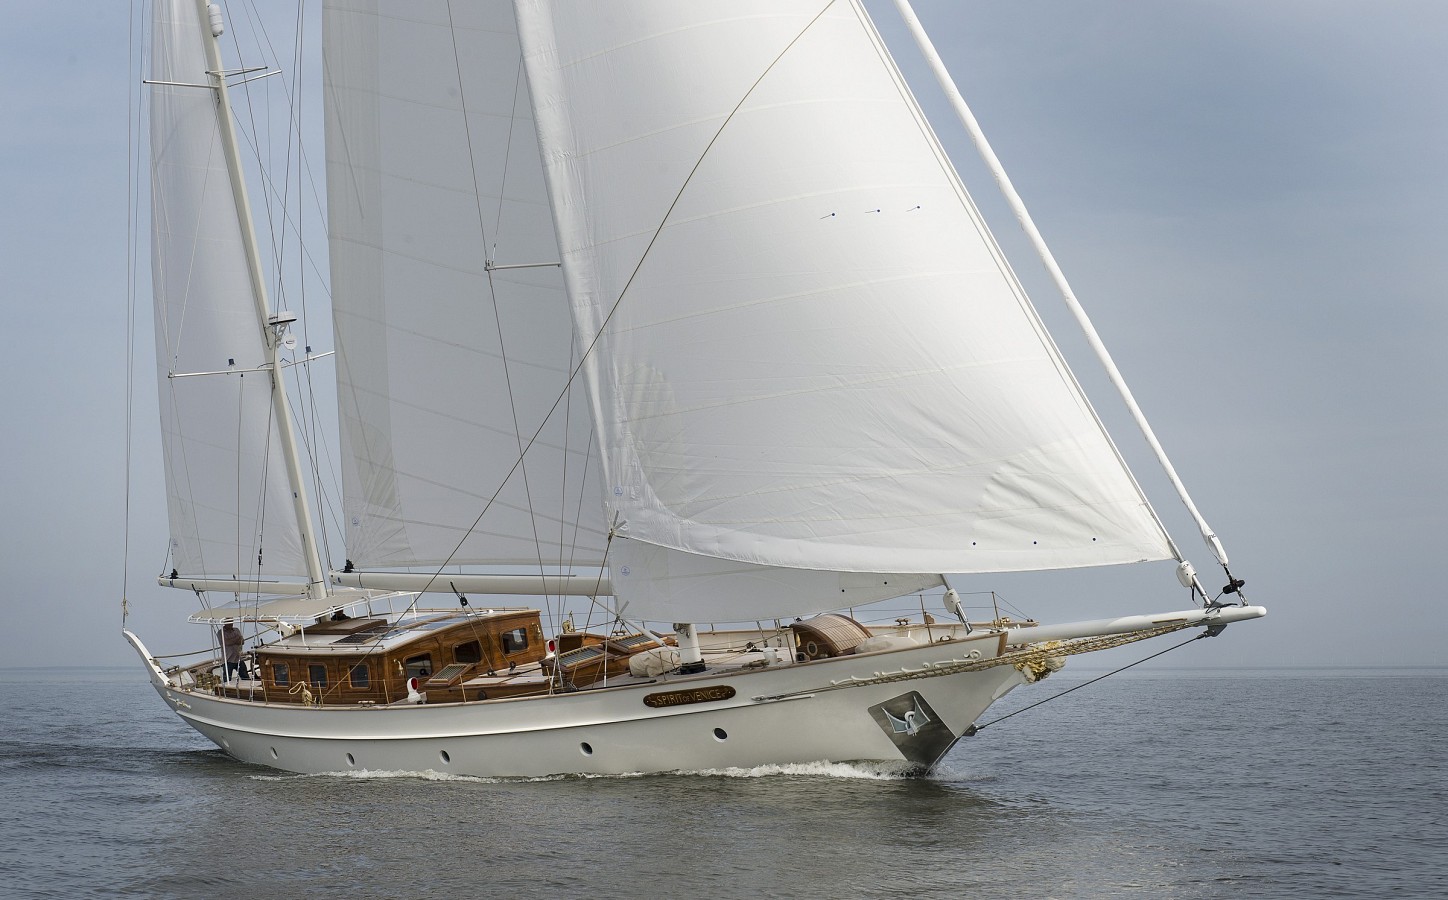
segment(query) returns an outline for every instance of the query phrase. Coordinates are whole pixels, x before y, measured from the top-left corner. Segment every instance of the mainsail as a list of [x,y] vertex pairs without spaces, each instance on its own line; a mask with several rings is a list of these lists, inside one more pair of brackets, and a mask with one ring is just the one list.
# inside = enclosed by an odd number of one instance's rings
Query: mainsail
[[[698,557],[788,569],[867,573],[986,572],[1113,564],[1171,557],[1166,536],[994,242],[863,11],[847,0],[744,0],[615,4],[519,0],[519,28],[568,289],[583,343],[598,432],[608,516],[625,542]],[[660,569],[645,565],[614,581],[620,599],[655,598],[633,609],[665,619],[674,609],[666,591],[628,585]],[[792,613],[841,605],[821,590],[784,608]],[[730,620],[723,592],[711,620]]]
[[308,575],[274,415],[269,357],[246,260],[238,214],[221,145],[216,104],[202,42],[203,27],[196,2],[158,2],[154,4],[151,79],[151,153],[153,282],[162,436],[171,538],[171,566],[186,577],[251,580]]
[[329,217],[348,555],[358,567],[437,566],[445,563],[543,567],[596,566],[603,560],[606,528],[598,498],[596,448],[581,381],[570,382],[577,358],[510,3],[380,3],[375,0],[328,0],[323,14]]

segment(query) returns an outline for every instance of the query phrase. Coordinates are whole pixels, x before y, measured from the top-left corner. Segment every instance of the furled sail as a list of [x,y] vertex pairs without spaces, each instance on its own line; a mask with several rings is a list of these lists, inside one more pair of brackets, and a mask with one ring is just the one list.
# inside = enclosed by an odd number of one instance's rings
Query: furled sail
[[241,237],[238,212],[219,140],[216,105],[202,43],[203,27],[195,0],[155,0],[151,81],[151,100],[152,263],[162,436],[171,536],[171,566],[185,576],[224,579],[274,578],[307,574],[274,420],[267,348],[258,318]]
[[569,387],[577,358],[510,3],[499,1],[459,4],[406,0],[327,0],[324,14],[328,198],[348,556],[361,568],[452,563],[565,567],[600,562],[605,542],[592,428],[581,380]]
[[[518,0],[519,28],[571,301],[588,356],[584,365],[595,400],[607,508],[621,538],[674,551],[762,566],[837,572],[982,572],[1116,564],[1171,556],[1165,534],[1020,287],[860,6],[847,0],[645,0],[624,3]],[[627,584],[650,573],[613,579],[621,600],[665,593]],[[817,595],[786,608],[825,608]],[[669,609],[644,602],[640,611],[662,616]]]

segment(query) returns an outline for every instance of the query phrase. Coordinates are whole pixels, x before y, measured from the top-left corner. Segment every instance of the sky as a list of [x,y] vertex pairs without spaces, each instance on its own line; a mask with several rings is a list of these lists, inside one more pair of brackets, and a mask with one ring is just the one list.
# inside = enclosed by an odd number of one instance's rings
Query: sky
[[[1215,666],[1448,665],[1448,637],[1436,584],[1448,535],[1448,383],[1442,360],[1448,325],[1448,5],[1435,0],[1175,0],[1169,4],[1096,0],[916,0],[916,10],[1206,518],[1223,540],[1250,601],[1269,607],[1269,618],[1236,626],[1177,664]],[[130,624],[157,653],[195,649],[207,636],[184,622],[194,598],[155,586],[166,543],[146,260],[140,260],[131,437],[127,425],[128,178],[134,74],[127,3],[9,2],[0,55],[18,76],[0,83],[0,288],[9,340],[0,421],[0,667],[135,664],[120,633],[122,596],[131,604]],[[1214,588],[1223,578],[1067,323],[1062,305],[979,165],[968,140],[909,46],[890,4],[869,5],[935,127],[1047,321],[1179,544]],[[1016,606],[1050,622],[1180,608],[1184,599],[1169,571],[1119,567],[1091,572],[960,579],[961,590],[998,590]],[[259,2],[289,18],[288,2]]]

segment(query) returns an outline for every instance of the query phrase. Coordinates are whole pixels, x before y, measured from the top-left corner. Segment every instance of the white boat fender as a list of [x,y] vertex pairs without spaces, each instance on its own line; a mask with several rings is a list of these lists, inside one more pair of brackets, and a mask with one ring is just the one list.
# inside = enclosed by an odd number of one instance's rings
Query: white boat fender
[[642,651],[629,657],[629,671],[633,676],[641,678],[655,678],[679,666],[680,657],[677,649],[671,646],[663,646]]
[[920,645],[915,639],[905,635],[874,635],[863,641],[853,649],[855,654],[860,654],[883,651],[913,648]]

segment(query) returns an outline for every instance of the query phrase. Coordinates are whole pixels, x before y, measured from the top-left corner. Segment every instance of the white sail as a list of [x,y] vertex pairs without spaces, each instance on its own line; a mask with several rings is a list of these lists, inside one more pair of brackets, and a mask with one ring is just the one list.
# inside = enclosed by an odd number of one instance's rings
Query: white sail
[[158,0],[154,5],[151,81],[151,102],[152,261],[162,437],[171,535],[171,566],[187,577],[248,578],[307,575],[275,423],[266,344],[258,319],[242,242],[240,226],[218,133],[217,107],[206,65],[197,3],[192,0]]
[[568,387],[576,356],[510,3],[380,2],[376,0],[327,0],[324,17],[329,216],[348,556],[360,567],[472,563],[549,565],[596,564],[602,559],[605,532],[590,444],[595,443],[581,382]]
[[[615,4],[518,0],[520,31],[571,300],[585,344],[598,337],[584,367],[595,395],[608,509],[621,537],[709,557],[777,567],[852,572],[979,572],[1103,565],[1169,557],[1167,538],[1007,265],[861,9],[845,0],[733,0]],[[817,596],[795,604],[819,609]]]

